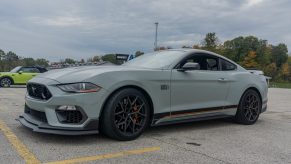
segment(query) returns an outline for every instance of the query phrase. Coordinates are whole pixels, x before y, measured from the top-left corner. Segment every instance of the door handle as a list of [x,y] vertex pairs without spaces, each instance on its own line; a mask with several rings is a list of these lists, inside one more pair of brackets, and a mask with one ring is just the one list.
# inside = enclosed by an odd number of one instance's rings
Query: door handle
[[225,78],[219,78],[218,81],[221,82],[226,82],[229,81]]

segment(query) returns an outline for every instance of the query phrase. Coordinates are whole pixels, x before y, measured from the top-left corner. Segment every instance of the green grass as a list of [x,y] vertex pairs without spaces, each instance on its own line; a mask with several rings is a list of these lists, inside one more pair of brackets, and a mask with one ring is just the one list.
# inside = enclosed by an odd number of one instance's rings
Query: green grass
[[270,82],[269,87],[272,88],[287,88],[291,89],[291,83],[285,82]]

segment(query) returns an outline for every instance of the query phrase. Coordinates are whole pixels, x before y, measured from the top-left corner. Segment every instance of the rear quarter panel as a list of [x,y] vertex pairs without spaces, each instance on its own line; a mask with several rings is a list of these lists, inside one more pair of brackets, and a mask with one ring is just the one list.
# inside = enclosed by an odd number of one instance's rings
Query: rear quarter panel
[[249,88],[256,88],[259,92],[261,96],[262,100],[262,102],[267,101],[267,94],[268,88],[265,77],[261,75],[258,75],[252,74],[246,71],[238,71],[232,73],[229,91],[229,93],[227,97],[227,103],[237,105],[239,104],[240,99],[245,91]]

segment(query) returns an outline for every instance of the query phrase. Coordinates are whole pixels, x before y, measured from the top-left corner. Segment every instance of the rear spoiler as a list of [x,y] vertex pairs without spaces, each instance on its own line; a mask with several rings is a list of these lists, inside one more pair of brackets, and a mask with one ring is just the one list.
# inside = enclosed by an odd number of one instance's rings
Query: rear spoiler
[[263,71],[259,70],[248,70],[250,73],[261,76],[262,78],[263,76],[265,80],[266,79],[268,82],[269,84],[269,80],[273,79],[272,78],[268,76],[265,76]]

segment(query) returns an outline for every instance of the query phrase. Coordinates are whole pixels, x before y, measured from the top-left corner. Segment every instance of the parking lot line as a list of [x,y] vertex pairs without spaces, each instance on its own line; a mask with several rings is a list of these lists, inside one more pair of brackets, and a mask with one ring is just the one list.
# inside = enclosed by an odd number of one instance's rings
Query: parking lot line
[[25,163],[30,164],[37,164],[41,163],[29,150],[17,137],[10,129],[1,119],[0,122],[0,129],[4,134],[8,140],[13,146],[21,157],[24,159]]
[[68,164],[84,162],[100,160],[105,159],[107,159],[121,157],[130,155],[143,154],[143,153],[157,151],[161,149],[160,147],[150,147],[146,148],[140,149],[126,151],[110,154],[106,154],[93,156],[83,157],[72,159],[60,161],[51,162],[45,163],[48,164]]

